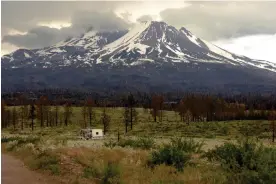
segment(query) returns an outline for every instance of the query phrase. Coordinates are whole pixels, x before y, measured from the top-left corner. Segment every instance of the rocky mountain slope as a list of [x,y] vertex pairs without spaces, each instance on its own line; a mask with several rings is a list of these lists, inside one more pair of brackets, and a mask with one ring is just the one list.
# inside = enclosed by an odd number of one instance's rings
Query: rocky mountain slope
[[142,23],[137,25],[129,31],[99,32],[91,30],[77,38],[70,38],[47,48],[30,50],[26,49],[20,49],[12,53],[1,58],[2,70],[2,88],[20,88],[30,87],[29,76],[36,78],[34,87],[41,88],[51,87],[76,88],[84,88],[96,90],[105,90],[112,89],[153,91],[174,90],[214,90],[215,86],[219,91],[229,89],[238,91],[269,90],[276,88],[276,64],[266,61],[255,60],[229,52],[214,45],[198,38],[185,28],[178,29],[163,22],[159,22],[152,21]]

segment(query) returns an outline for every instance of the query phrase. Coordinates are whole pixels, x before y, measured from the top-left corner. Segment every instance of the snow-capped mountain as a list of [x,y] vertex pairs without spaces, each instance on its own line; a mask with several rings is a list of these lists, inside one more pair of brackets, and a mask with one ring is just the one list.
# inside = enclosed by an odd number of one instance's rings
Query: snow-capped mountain
[[100,57],[98,57],[97,62],[98,63],[108,60],[112,62],[121,61],[126,61],[132,65],[141,63],[147,61],[153,62],[157,60],[161,60],[165,62],[178,62],[195,63],[199,62],[218,63],[237,65],[247,65],[262,68],[276,72],[276,64],[264,61],[253,60],[249,58],[231,53],[203,40],[199,39],[189,31],[183,27],[179,30],[172,26],[170,26],[163,22],[157,22],[153,21],[151,22],[145,22],[136,26],[126,34],[117,40],[103,47]]
[[[251,85],[276,87],[276,64],[266,61],[255,60],[229,52],[195,36],[189,31],[183,27],[178,29],[163,22],[150,21],[138,24],[129,31],[99,32],[91,30],[77,38],[69,38],[52,46],[41,49],[20,49],[8,55],[2,56],[2,68],[7,81],[11,79],[11,85],[15,80],[18,86],[24,85],[16,79],[11,77],[11,73],[16,70],[22,81],[27,81],[26,77],[36,74],[41,82],[40,86],[77,87],[83,86],[85,87],[106,85],[116,87],[119,83],[121,87],[138,85],[140,89],[149,89],[149,86],[161,86],[168,85],[171,81],[175,81],[174,88],[194,88],[192,86],[203,87],[230,85],[238,86]],[[56,76],[62,77],[62,79],[52,79]]]
[[54,45],[45,48],[39,49],[27,50],[29,49],[20,49],[8,55],[6,55],[1,58],[3,67],[4,66],[16,68],[25,67],[40,67],[45,68],[54,67],[64,67],[73,65],[80,67],[88,67],[93,65],[92,60],[88,58],[105,45],[112,42],[120,37],[126,33],[126,31],[100,32],[90,30],[84,34],[79,37],[73,38],[69,38]]

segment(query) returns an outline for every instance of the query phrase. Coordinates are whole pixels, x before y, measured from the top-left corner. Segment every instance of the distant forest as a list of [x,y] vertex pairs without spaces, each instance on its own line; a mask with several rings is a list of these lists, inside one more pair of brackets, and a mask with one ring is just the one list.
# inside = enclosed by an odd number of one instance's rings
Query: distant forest
[[274,109],[276,106],[276,95],[246,94],[233,95],[221,94],[213,94],[191,93],[180,92],[162,93],[143,93],[139,92],[111,93],[101,93],[91,92],[91,93],[76,91],[65,89],[47,89],[29,92],[18,92],[2,94],[2,102],[7,106],[41,105],[50,106],[77,106],[81,107],[86,106],[88,101],[95,107],[138,107],[151,110],[151,114],[155,117],[162,115],[162,110],[168,110],[177,112],[183,121],[195,121],[212,121],[235,120],[259,120],[261,119],[266,120],[270,118],[271,114],[275,113]]

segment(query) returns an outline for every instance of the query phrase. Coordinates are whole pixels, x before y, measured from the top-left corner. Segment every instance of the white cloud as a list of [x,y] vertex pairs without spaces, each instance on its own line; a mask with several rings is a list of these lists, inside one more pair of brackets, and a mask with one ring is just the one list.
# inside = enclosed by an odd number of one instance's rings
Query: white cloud
[[224,49],[234,53],[246,56],[255,59],[265,60],[270,61],[276,63],[276,52],[275,54],[276,48],[276,34],[272,35],[257,35],[247,36],[236,38],[225,40],[220,40],[213,42],[215,45],[219,46]]
[[121,5],[115,9],[115,13],[122,18],[123,18],[123,14],[127,13],[129,14],[128,19],[129,21],[133,23],[137,22],[138,18],[144,15],[148,15],[152,16],[153,20],[159,21],[163,20],[162,19],[159,13],[169,8],[172,9],[176,9],[183,8],[188,6],[190,5],[185,2],[181,1],[164,1],[160,2],[148,1],[141,1],[143,2],[138,2],[130,4],[123,4]]
[[1,56],[8,54],[11,52],[12,52],[18,49],[19,48],[11,44],[7,43],[2,43],[1,46]]
[[50,21],[52,22],[40,22],[36,25],[41,26],[46,26],[52,28],[60,29],[66,27],[70,27],[72,24],[69,22],[56,22]]

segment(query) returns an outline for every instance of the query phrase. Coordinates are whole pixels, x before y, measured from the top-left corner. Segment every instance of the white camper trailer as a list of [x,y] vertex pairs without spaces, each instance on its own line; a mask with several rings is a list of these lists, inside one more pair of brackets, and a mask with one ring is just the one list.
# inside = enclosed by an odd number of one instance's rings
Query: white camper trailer
[[103,130],[101,129],[91,129],[87,128],[89,129],[82,129],[80,133],[82,137],[88,140],[89,139],[102,139],[104,137],[103,132]]

